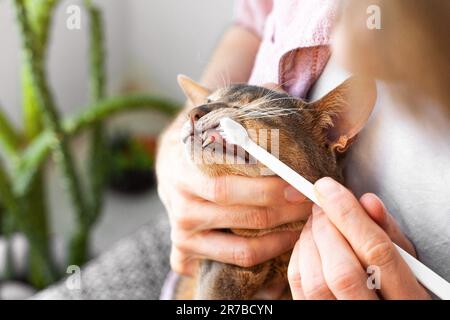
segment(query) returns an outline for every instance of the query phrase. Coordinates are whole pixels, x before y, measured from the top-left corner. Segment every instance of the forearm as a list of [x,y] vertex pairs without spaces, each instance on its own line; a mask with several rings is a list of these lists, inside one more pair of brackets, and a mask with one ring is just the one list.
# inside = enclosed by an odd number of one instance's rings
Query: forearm
[[246,29],[239,26],[232,26],[227,30],[219,44],[215,50],[202,76],[201,81],[206,87],[213,89],[224,85],[224,81],[231,83],[247,82],[250,76],[258,49],[260,44],[260,40],[257,36]]

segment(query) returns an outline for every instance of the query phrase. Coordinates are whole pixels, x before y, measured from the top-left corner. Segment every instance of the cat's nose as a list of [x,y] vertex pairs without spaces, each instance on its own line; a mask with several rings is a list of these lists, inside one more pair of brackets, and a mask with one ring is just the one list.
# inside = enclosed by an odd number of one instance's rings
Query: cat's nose
[[204,106],[199,106],[193,109],[189,112],[189,117],[193,125],[194,124],[195,124],[199,119],[211,111],[209,109],[207,106],[203,105]]

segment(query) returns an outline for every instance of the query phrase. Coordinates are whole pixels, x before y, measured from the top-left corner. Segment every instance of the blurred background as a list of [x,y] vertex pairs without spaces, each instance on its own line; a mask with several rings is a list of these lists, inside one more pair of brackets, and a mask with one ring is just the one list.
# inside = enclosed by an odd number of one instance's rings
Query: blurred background
[[[99,0],[93,2],[103,15],[103,29],[105,54],[104,59],[106,86],[106,97],[137,92],[143,92],[170,102],[171,106],[181,106],[184,100],[176,81],[177,74],[182,73],[194,78],[199,78],[219,37],[232,20],[233,0],[191,0],[187,1],[169,0],[152,1],[144,0]],[[157,196],[154,186],[154,178],[148,173],[153,163],[156,136],[170,120],[170,116],[161,112],[140,110],[131,112],[122,112],[105,120],[105,143],[111,155],[113,172],[126,171],[122,176],[109,176],[105,190],[102,211],[91,230],[89,257],[96,256],[121,238],[164,213],[164,209]],[[89,95],[89,16],[82,0],[61,0],[54,6],[49,33],[49,40],[45,61],[49,87],[62,117],[69,117],[83,111],[91,103]],[[0,106],[16,131],[24,130],[24,90],[21,78],[22,67],[21,38],[13,1],[0,1],[0,36],[2,40],[0,56]],[[74,228],[75,216],[59,170],[49,156],[44,162],[44,180],[37,189],[44,188],[47,206],[49,242],[58,264],[67,266],[67,242]],[[29,283],[27,254],[29,250],[27,236],[22,234],[20,227],[5,229],[8,207],[3,214],[2,233],[0,239],[0,281],[18,278]],[[83,131],[71,141],[73,154],[80,172],[84,172],[89,154],[89,133]],[[70,30],[65,24],[70,15],[67,11],[72,4],[81,7],[81,29]],[[13,184],[16,179],[13,162],[4,164]],[[8,160],[8,154],[1,148],[0,154]],[[35,281],[41,287],[49,282]]]

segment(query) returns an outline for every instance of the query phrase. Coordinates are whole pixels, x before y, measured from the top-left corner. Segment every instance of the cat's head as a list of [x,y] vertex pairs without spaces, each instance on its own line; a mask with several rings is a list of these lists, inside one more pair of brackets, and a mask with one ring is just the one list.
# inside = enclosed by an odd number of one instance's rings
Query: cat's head
[[235,174],[253,177],[270,174],[269,170],[246,153],[241,149],[224,141],[218,131],[220,118],[228,117],[238,122],[246,129],[253,140],[312,182],[323,176],[329,176],[340,179],[340,170],[337,160],[338,156],[346,150],[366,122],[373,108],[376,93],[373,81],[356,77],[350,78],[321,99],[310,103],[290,96],[286,93],[256,86],[237,84],[218,89],[212,92],[185,76],[179,76],[178,81],[189,101],[196,107],[190,111],[182,130],[182,138],[189,158],[197,164],[200,169],[208,175],[215,176]]
[[[252,177],[269,174],[268,169],[253,159],[241,149],[226,143],[220,135],[217,128],[221,118],[228,117],[238,122],[247,129],[251,138],[261,146],[276,155],[285,163],[312,182],[323,176],[330,176],[340,181],[341,171],[338,161],[339,155],[345,151],[365,124],[372,110],[375,101],[376,93],[374,81],[353,77],[346,81],[319,100],[309,103],[279,91],[243,84],[231,85],[211,92],[192,80],[182,75],[178,80],[188,99],[196,107],[190,111],[182,131],[182,139],[185,145],[188,157],[206,174],[216,176],[236,174]],[[289,258],[289,253],[254,267],[244,268],[212,261],[204,261],[199,271],[196,297],[204,299],[252,299],[261,289],[270,288],[275,283],[287,283],[286,276]],[[233,233],[244,236],[255,236],[275,230],[244,230],[230,229]],[[285,226],[295,230],[301,230],[302,222]]]

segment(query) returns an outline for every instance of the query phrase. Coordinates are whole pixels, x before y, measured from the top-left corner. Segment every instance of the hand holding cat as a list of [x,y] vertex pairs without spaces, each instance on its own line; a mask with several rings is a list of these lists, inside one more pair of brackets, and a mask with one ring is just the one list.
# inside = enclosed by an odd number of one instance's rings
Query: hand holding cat
[[255,238],[248,238],[218,231],[225,228],[264,229],[295,221],[304,220],[311,214],[311,202],[298,192],[292,190],[285,181],[277,177],[250,178],[237,176],[226,176],[214,178],[206,176],[195,166],[186,160],[181,149],[173,147],[178,143],[178,136],[164,135],[160,145],[168,150],[160,150],[159,155],[164,156],[164,160],[157,161],[158,191],[168,211],[172,229],[171,234],[172,241],[171,266],[175,272],[191,275],[200,257],[246,267],[255,265],[277,256],[291,249],[298,238],[298,232],[287,231],[274,233]]
[[[393,245],[393,241],[411,254],[415,254],[414,248],[407,238],[403,235],[395,221],[386,210],[379,198],[372,194],[366,194],[358,201],[351,192],[330,178],[324,178],[315,183],[315,189],[322,207],[313,206],[313,214],[308,220],[294,249],[289,266],[288,276],[294,299],[420,299],[429,298],[428,292],[417,282],[414,276]],[[380,290],[374,290],[367,285],[368,275],[365,270],[370,266],[374,267],[375,272],[379,272]]]

